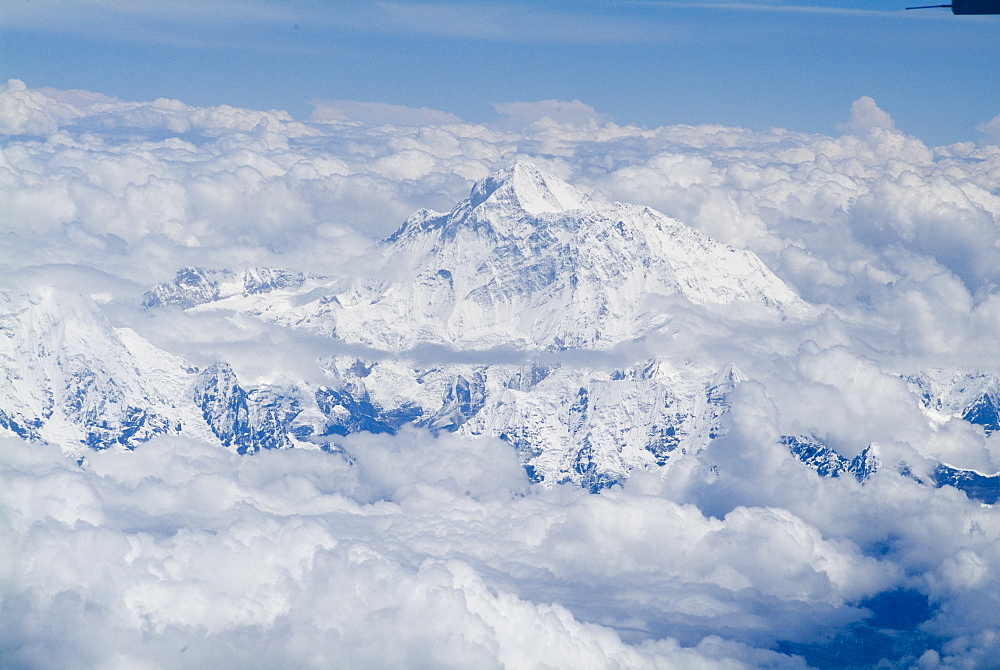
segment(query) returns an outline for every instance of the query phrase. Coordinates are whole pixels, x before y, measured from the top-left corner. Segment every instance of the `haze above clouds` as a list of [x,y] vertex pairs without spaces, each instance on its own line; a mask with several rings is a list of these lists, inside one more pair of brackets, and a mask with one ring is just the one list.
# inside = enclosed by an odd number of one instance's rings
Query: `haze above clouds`
[[718,324],[678,305],[675,340],[644,342],[638,356],[683,346],[745,366],[752,378],[735,396],[728,434],[704,455],[716,471],[687,467],[634,475],[627,485],[595,496],[573,487],[532,488],[507,444],[411,431],[395,436],[354,436],[345,443],[355,465],[323,452],[294,450],[244,458],[194,441],[159,438],[130,453],[96,452],[81,469],[53,447],[6,440],[0,445],[0,619],[0,656],[18,667],[236,667],[246,663],[324,667],[341,665],[528,666],[535,662],[590,667],[804,667],[800,649],[876,635],[865,603],[882,593],[920,593],[929,600],[928,621],[898,657],[918,667],[981,667],[996,656],[1000,606],[1000,528],[994,511],[950,488],[932,489],[890,473],[866,483],[822,479],[790,457],[775,440],[788,426],[824,427],[831,442],[851,456],[873,440],[990,472],[1000,468],[996,441],[963,421],[928,427],[898,373],[960,366],[997,373],[1000,147],[970,142],[934,147],[898,129],[891,111],[863,95],[838,111],[840,135],[706,125],[634,126],[613,123],[602,111],[576,99],[497,103],[498,123],[475,123],[426,107],[316,100],[312,118],[226,106],[196,107],[170,98],[136,103],[86,91],[35,90],[14,79],[0,90],[0,265],[6,287],[81,291],[102,305],[116,325],[130,325],[176,353],[241,352],[247,366],[309,365],[320,344],[295,340],[280,348],[237,323],[173,314],[154,318],[135,309],[142,292],[187,265],[220,268],[260,265],[350,277],[359,273],[369,247],[420,207],[445,211],[467,196],[471,182],[517,160],[528,160],[598,198],[648,205],[735,246],[751,249],[804,298],[818,306],[816,321],[768,330],[713,332]]

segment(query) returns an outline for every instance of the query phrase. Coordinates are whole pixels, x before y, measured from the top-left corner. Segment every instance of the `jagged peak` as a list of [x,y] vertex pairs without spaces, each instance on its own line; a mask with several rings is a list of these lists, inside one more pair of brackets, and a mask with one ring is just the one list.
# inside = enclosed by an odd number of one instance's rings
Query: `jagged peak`
[[531,163],[519,161],[476,182],[466,203],[469,210],[475,209],[485,203],[494,203],[505,206],[515,206],[532,215],[568,211],[587,207],[591,202],[590,197],[561,179],[549,173],[544,172]]
[[[395,294],[368,283],[360,290],[369,299],[407,311],[433,298],[438,301],[431,310],[447,311],[447,337],[464,337],[453,323],[489,323],[498,330],[525,329],[516,336],[519,341],[527,333],[533,342],[556,348],[594,339],[611,340],[609,328],[626,337],[663,323],[658,314],[645,308],[646,296],[679,294],[696,304],[726,304],[738,301],[783,313],[784,309],[806,307],[754,254],[721,244],[690,227],[645,207],[595,202],[573,187],[527,163],[517,163],[476,183],[469,198],[444,215],[426,210],[416,211],[380,249],[383,276],[406,284],[407,308]],[[522,321],[511,316],[513,306],[538,308],[546,317]],[[718,382],[732,388],[742,380],[740,372],[728,368]],[[565,306],[573,303],[575,314]]]
[[231,269],[210,269],[195,267],[184,267],[177,271],[172,281],[158,284],[143,295],[142,306],[147,309],[167,305],[177,305],[185,309],[200,304],[241,294],[246,295],[265,293],[278,288],[301,286],[307,278],[302,272],[263,267],[252,267],[239,271]]
[[398,229],[391,235],[382,241],[386,244],[392,244],[404,238],[410,237],[419,232],[435,228],[440,228],[447,221],[448,215],[444,214],[425,208],[421,208],[405,219]]
[[744,382],[749,381],[749,379],[734,363],[729,363],[721,368],[715,375],[711,383],[711,387],[727,387],[731,389]]
[[519,226],[527,218],[536,218],[545,214],[554,214],[592,208],[595,204],[589,196],[556,176],[538,169],[535,165],[527,162],[517,162],[474,183],[468,198],[457,204],[447,215],[422,208],[408,217],[396,231],[383,242],[391,244],[416,238],[430,231],[443,230],[447,236],[467,227],[505,236],[516,230],[525,231]]
[[879,447],[877,443],[871,442],[860,454],[850,461],[848,469],[856,478],[858,481],[863,483],[878,471],[882,467],[882,463],[879,457]]

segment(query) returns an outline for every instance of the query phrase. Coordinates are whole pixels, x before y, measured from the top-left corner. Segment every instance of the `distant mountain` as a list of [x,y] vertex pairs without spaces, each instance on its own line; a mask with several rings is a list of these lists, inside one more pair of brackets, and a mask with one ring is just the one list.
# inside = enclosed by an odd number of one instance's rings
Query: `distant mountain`
[[936,370],[930,370],[905,378],[909,386],[920,398],[922,407],[926,415],[935,423],[942,423],[952,418],[958,417],[982,427],[987,437],[1000,429],[1000,379],[993,375],[979,372]]
[[781,443],[789,448],[791,454],[817,471],[823,477],[839,477],[843,475],[851,475],[862,484],[882,467],[877,454],[877,445],[869,445],[857,456],[849,460],[815,438],[810,436],[782,436]]
[[236,295],[247,295],[262,294],[281,288],[301,286],[305,281],[305,277],[302,273],[268,268],[256,268],[237,272],[229,270],[209,270],[198,268],[184,268],[177,272],[173,281],[159,284],[143,296],[143,306],[147,308],[170,305],[186,308]]
[[[878,456],[877,445],[869,445],[858,456],[848,459],[812,436],[782,436],[781,443],[788,448],[792,455],[824,477],[836,477],[851,475],[863,484],[884,466]],[[911,477],[922,483],[928,483],[936,487],[951,486],[963,492],[971,499],[990,504],[1000,501],[1000,474],[984,475],[973,470],[957,468],[938,462],[933,467],[930,482],[924,482],[913,475],[908,465],[904,463],[896,464],[900,474]]]
[[663,324],[664,315],[656,305],[657,296],[679,295],[696,304],[724,304],[742,302],[776,313],[805,310],[806,305],[753,254],[722,244],[649,208],[617,203],[598,203],[566,183],[525,163],[519,163],[476,183],[469,197],[446,215],[423,210],[407,219],[382,245],[380,276],[335,296],[333,304],[318,303],[305,321],[346,340],[396,352],[427,342],[469,349],[486,349],[498,346],[552,350],[572,348],[601,349],[635,338]]
[[0,292],[0,313],[4,314],[3,327],[4,337],[0,337],[0,362],[6,382],[0,406],[0,426],[27,439],[40,439],[59,444],[70,452],[85,447],[101,449],[118,444],[129,448],[158,434],[176,432],[192,420],[190,408],[177,400],[184,397],[187,379],[194,373],[182,361],[147,344],[131,331],[115,331],[92,301],[83,297],[45,289],[31,294]]
[[[326,378],[320,383],[283,376],[271,385],[246,386],[226,360],[200,369],[154,346],[129,329],[112,327],[92,300],[47,290],[2,293],[0,361],[9,382],[0,396],[0,431],[59,444],[71,454],[112,447],[133,448],[156,435],[180,433],[249,455],[262,449],[301,447],[335,449],[340,436],[362,431],[393,433],[405,425],[499,438],[513,445],[529,475],[537,481],[575,483],[596,491],[623,480],[634,468],[654,468],[699,451],[724,432],[732,392],[747,379],[734,365],[683,356],[624,362],[614,348],[656,332],[669,320],[668,306],[682,302],[709,318],[763,322],[808,317],[813,312],[753,254],[718,242],[649,208],[597,201],[529,164],[519,163],[475,183],[469,197],[444,214],[421,210],[373,250],[365,277],[310,276],[280,269],[181,269],[172,281],[154,286],[143,298],[143,309],[180,308],[193,314],[216,312],[301,331],[332,347],[319,361]],[[939,375],[907,378],[932,422],[955,415],[997,431],[999,386],[995,379]],[[848,460],[809,435],[782,438],[790,453],[826,476],[850,475],[863,483],[880,468],[875,446]],[[993,485],[965,471],[942,471],[936,481],[985,492]]]
[[222,363],[201,370],[149,343],[129,328],[113,328],[95,303],[84,296],[46,289],[33,292],[0,291],[0,313],[5,314],[0,329],[0,368],[6,380],[0,399],[0,429],[29,440],[42,440],[61,445],[68,454],[84,455],[87,448],[100,450],[115,447],[131,449],[157,435],[181,434],[235,449],[241,453],[292,445],[286,434],[289,412],[282,410],[288,401],[263,389],[247,391],[241,388],[228,364]]

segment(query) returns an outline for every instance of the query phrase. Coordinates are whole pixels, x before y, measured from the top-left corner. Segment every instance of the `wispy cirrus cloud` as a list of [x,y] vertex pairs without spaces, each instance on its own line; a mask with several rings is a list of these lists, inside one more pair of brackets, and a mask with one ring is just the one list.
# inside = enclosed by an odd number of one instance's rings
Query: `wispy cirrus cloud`
[[184,1],[176,3],[132,3],[113,0],[66,4],[57,0],[39,0],[29,3],[15,3],[0,18],[0,27],[100,36],[125,36],[144,41],[215,45],[254,45],[250,38],[268,30],[271,38],[277,37],[273,30],[280,29],[287,38],[293,30],[314,35],[342,32],[413,37],[428,36],[457,39],[510,42],[552,41],[578,43],[664,41],[681,26],[661,17],[653,24],[622,11],[622,7],[598,3],[567,8],[530,2],[418,2],[366,0],[336,5],[336,9],[300,0],[289,2],[226,0],[210,3]]
[[431,34],[455,38],[510,42],[548,41],[577,43],[608,42],[628,43],[654,41],[670,41],[685,29],[682,23],[675,23],[667,17],[660,17],[650,22],[648,18],[630,14],[625,7],[600,3],[577,5],[566,11],[557,5],[509,2],[437,3],[381,2],[377,5],[385,14],[389,25],[423,34]]
[[419,108],[384,103],[351,101],[330,101],[321,100],[310,103],[315,107],[310,117],[313,121],[321,123],[348,121],[363,123],[370,125],[389,124],[405,126],[421,126],[438,125],[463,122],[461,118],[453,114],[425,107]]

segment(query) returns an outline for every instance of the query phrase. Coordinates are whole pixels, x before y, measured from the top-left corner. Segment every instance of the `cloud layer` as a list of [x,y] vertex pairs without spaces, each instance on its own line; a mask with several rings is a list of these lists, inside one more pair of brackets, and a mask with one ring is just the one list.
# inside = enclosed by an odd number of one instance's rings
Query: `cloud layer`
[[[442,440],[411,432],[398,438],[364,437],[350,441],[351,466],[338,456],[316,451],[271,452],[247,459],[199,443],[159,439],[132,453],[97,453],[80,470],[54,448],[3,443],[5,657],[17,667],[91,666],[244,667],[249,659],[258,664],[468,667],[565,667],[739,667],[764,659],[774,667],[801,667],[794,659],[750,648],[779,635],[810,641],[825,627],[861,618],[861,610],[837,608],[896,580],[895,566],[862,555],[849,542],[829,541],[795,515],[779,510],[738,508],[721,520],[706,517],[695,507],[648,495],[591,496],[578,489],[531,490],[510,449],[501,442]],[[642,641],[627,645],[613,629],[576,619],[572,610],[630,632]],[[723,642],[705,633],[716,627],[745,642]],[[688,648],[661,633],[673,627],[686,633]],[[791,622],[804,609],[813,617],[807,626]],[[593,591],[606,594],[599,608]]]
[[[0,262],[5,281],[90,294],[117,325],[130,325],[156,343],[199,361],[222,354],[244,374],[313,369],[324,343],[220,316],[135,311],[140,293],[187,265],[226,269],[260,265],[349,278],[362,272],[367,248],[420,207],[445,211],[467,195],[470,182],[525,158],[598,198],[649,205],[725,242],[754,251],[817,310],[815,319],[757,330],[672,303],[663,333],[613,355],[638,358],[665,351],[736,364],[753,380],[737,390],[727,430],[702,456],[594,496],[572,487],[532,488],[507,444],[417,433],[347,438],[344,455],[300,449],[245,457],[185,439],[158,439],[133,452],[93,454],[81,469],[53,447],[5,439],[0,445],[0,657],[15,667],[236,667],[240,665],[498,667],[803,667],[837,644],[903,638],[903,648],[882,650],[901,666],[980,667],[996,654],[1000,539],[995,512],[949,487],[934,490],[887,469],[867,483],[820,479],[776,442],[782,434],[815,434],[849,458],[874,441],[884,456],[918,464],[924,455],[989,473],[1000,469],[998,439],[963,421],[929,424],[901,375],[929,369],[997,370],[1000,147],[965,144],[931,148],[897,130],[890,115],[868,97],[854,101],[838,137],[711,126],[632,127],[616,125],[579,100],[497,104],[509,123],[476,126],[444,112],[356,102],[319,103],[310,122],[276,111],[192,107],[177,101],[128,102],[82,91],[31,90],[15,80],[0,88]],[[885,593],[922,598],[928,613],[919,627],[894,628],[870,616]]]
[[758,447],[754,456],[720,457],[717,473],[638,474],[626,488],[593,496],[576,487],[532,488],[506,443],[431,436],[421,432],[349,438],[348,456],[295,449],[241,457],[201,442],[157,438],[134,452],[95,452],[80,469],[55,447],[5,440],[0,448],[2,545],[0,573],[5,637],[0,653],[12,667],[245,667],[247,661],[267,666],[391,665],[447,667],[566,667],[805,667],[801,660],[770,651],[780,644],[821,645],[839,630],[857,630],[871,615],[866,598],[906,588],[928,594],[933,614],[907,656],[925,656],[921,641],[934,641],[938,657],[977,665],[993,651],[997,587],[997,531],[992,512],[950,489],[930,490],[890,474],[862,487],[854,482],[821,479],[747,430],[744,439]]

